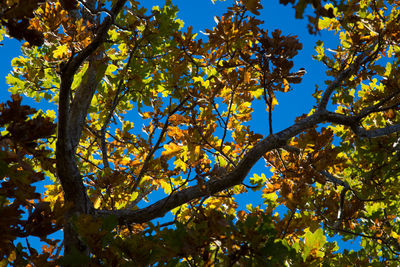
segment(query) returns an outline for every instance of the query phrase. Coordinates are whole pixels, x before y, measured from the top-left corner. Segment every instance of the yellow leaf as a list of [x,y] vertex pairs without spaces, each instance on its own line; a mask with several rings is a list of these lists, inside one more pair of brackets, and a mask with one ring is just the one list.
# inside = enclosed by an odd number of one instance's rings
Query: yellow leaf
[[396,239],[400,236],[395,232],[391,232],[390,236]]
[[174,143],[170,143],[172,144],[165,144],[164,146],[165,152],[164,150],[161,154],[161,156],[167,157],[171,157],[179,153],[182,149],[180,146]]
[[230,153],[229,152],[232,148],[233,147],[227,145],[223,147],[223,152],[226,154]]
[[169,195],[172,191],[172,188],[170,184],[164,180],[162,179],[158,179],[160,180],[156,180],[156,184],[157,182],[161,187],[162,188],[164,189],[165,194]]
[[97,209],[100,207],[101,202],[101,198],[99,197],[98,197],[95,202],[94,204],[94,208]]
[[59,46],[53,51],[53,57],[56,58],[62,58],[67,54],[68,50],[68,48],[66,44]]
[[51,118],[54,119],[56,118],[56,114],[54,110],[46,110],[46,115]]
[[124,165],[128,165],[131,161],[132,160],[128,157],[124,157],[120,160],[119,164]]
[[8,261],[10,262],[14,261],[16,258],[16,251],[14,250],[9,254]]
[[278,102],[276,98],[274,97],[272,98],[271,109],[273,110],[275,105],[278,105]]
[[284,88],[284,92],[288,92],[290,90],[290,86],[288,81],[285,79],[283,79]]
[[183,172],[186,172],[187,170],[187,164],[185,162],[178,158],[179,159],[176,159],[174,163],[176,168],[180,168]]

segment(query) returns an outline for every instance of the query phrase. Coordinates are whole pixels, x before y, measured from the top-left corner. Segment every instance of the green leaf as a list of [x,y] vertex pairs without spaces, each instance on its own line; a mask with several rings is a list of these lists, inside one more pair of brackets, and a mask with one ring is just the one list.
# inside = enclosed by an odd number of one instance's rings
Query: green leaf
[[314,233],[309,230],[309,228],[306,228],[305,231],[306,232],[304,236],[304,252],[303,259],[305,260],[309,255],[312,250],[316,250],[316,255],[319,257],[323,257],[324,253],[320,250],[324,245],[327,241],[322,229],[321,228],[317,229]]

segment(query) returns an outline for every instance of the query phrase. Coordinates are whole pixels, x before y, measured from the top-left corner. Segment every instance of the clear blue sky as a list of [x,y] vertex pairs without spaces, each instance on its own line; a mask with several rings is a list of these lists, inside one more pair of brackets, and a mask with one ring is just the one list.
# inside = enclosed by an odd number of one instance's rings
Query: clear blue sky
[[[296,20],[293,8],[284,6],[279,4],[279,0],[274,0],[270,1],[262,0],[261,2],[264,6],[259,19],[264,21],[264,28],[271,32],[275,29],[280,29],[284,35],[297,35],[303,47],[298,56],[294,58],[295,65],[294,70],[304,67],[308,73],[303,77],[303,83],[293,86],[294,90],[288,93],[282,94],[277,94],[279,104],[275,109],[273,113],[273,119],[274,131],[279,131],[291,125],[296,117],[309,112],[315,102],[311,95],[314,92],[316,83],[320,88],[324,88],[325,72],[324,66],[320,63],[312,60],[312,55],[315,54],[314,49],[316,40],[324,40],[327,47],[335,48],[338,37],[330,33],[322,32],[320,35],[314,36],[308,33],[306,20]],[[225,2],[217,2],[214,4],[209,0],[199,0],[195,1],[181,0],[173,0],[174,4],[178,5],[179,9],[178,17],[184,21],[186,26],[192,25],[194,32],[198,32],[200,38],[207,38],[199,32],[215,26],[214,16],[220,16],[233,1],[229,0]],[[20,54],[19,48],[22,43],[18,41],[4,39],[0,48],[2,59],[2,64],[0,64],[0,74],[1,78],[0,83],[2,90],[0,96],[0,101],[3,102],[9,99],[8,87],[5,83],[5,77],[10,71],[11,59]],[[254,131],[267,134],[267,115],[265,111],[265,104],[261,104],[257,108],[254,119]],[[246,204],[252,203],[254,207],[263,203],[259,193],[250,193],[238,196],[237,199],[240,205],[239,209],[245,209]],[[265,168],[263,160],[255,166],[253,173],[258,173],[265,172],[268,178],[270,172]],[[145,6],[150,7],[154,5],[163,5],[164,0],[160,0],[148,1],[144,0]],[[25,98],[23,102],[38,108],[45,108],[42,104],[38,104]],[[348,242],[343,246],[352,249],[353,245]],[[336,239],[341,247],[344,243]],[[358,247],[355,243],[354,250]],[[253,175],[249,173],[249,178]]]

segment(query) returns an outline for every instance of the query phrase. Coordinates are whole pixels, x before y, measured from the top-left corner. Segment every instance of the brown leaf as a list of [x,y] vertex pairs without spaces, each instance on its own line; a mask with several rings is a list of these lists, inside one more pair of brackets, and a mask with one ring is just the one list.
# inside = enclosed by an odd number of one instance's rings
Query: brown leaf
[[260,0],[243,0],[243,3],[248,10],[252,13],[256,15],[260,15],[259,11],[257,10],[262,9],[262,5],[260,4]]

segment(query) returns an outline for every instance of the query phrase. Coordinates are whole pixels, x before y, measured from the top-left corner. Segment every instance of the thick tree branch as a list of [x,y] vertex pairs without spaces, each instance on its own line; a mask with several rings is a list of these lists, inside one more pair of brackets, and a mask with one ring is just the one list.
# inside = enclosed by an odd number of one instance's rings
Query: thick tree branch
[[140,223],[149,221],[155,218],[163,216],[167,212],[174,208],[198,198],[215,194],[236,185],[241,184],[255,163],[268,151],[284,146],[289,139],[306,129],[324,120],[322,114],[314,114],[296,123],[292,126],[274,135],[270,135],[261,141],[247,153],[234,170],[219,179],[212,180],[205,183],[205,190],[198,186],[193,186],[173,194],[145,208],[138,210],[119,210],[117,211],[103,210],[94,211],[97,216],[106,216],[111,215],[117,217],[121,224]]
[[[231,187],[242,183],[251,169],[258,160],[269,151],[279,148],[287,147],[286,144],[288,140],[305,130],[323,122],[330,122],[349,126],[354,128],[358,122],[354,116],[348,116],[326,111],[320,111],[295,123],[291,126],[273,135],[270,135],[254,146],[243,158],[239,163],[236,168],[221,178],[209,181],[205,183],[205,189],[201,189],[201,187],[196,185],[175,193],[145,208],[137,210],[120,210],[116,211],[104,210],[99,210],[95,211],[95,215],[100,216],[116,216],[121,224],[142,223],[162,216],[170,210],[195,199],[215,194]],[[369,135],[356,128],[358,132],[368,136],[375,137],[379,134],[383,135],[389,132],[400,131],[400,125],[393,127],[389,126],[383,129],[367,131]],[[349,189],[347,184],[337,179],[330,177],[332,182],[342,185],[345,189],[344,193]]]
[[318,110],[321,111],[326,109],[328,102],[333,91],[339,87],[343,81],[348,79],[355,71],[356,69],[354,63],[353,64],[343,71],[336,77],[334,81],[331,82],[324,93],[318,106]]
[[[400,131],[400,124],[390,125],[383,128],[368,130],[364,129],[363,127],[359,126],[359,122],[362,117],[358,115],[354,116],[348,116],[332,112],[324,111],[326,112],[318,112],[314,114],[319,114],[328,122],[349,126],[356,135],[360,137],[373,138],[390,135],[391,134]],[[373,113],[372,111],[367,114]],[[374,111],[378,112],[379,110]]]
[[107,33],[109,29],[113,23],[115,18],[125,4],[127,0],[120,0],[116,2],[116,3],[109,12],[109,16],[106,17],[99,27],[95,37],[91,43],[68,62],[64,69],[68,70],[69,74],[75,74],[75,73],[86,59],[93,54],[98,47],[103,44],[107,37]]
[[102,58],[92,58],[89,62],[89,66],[86,72],[83,77],[83,79],[74,96],[74,99],[71,106],[68,124],[69,126],[69,134],[71,138],[71,144],[72,148],[76,148],[79,142],[82,131],[86,120],[87,112],[94,94],[99,83],[105,72],[106,68],[101,68],[100,66],[105,64],[104,59]]
[[356,135],[357,135],[360,137],[373,138],[390,135],[391,134],[400,131],[400,124],[395,124],[397,125],[392,125],[377,129],[370,130],[366,130],[363,128],[359,126],[356,126],[352,127],[352,129]]
[[[92,43],[76,55],[72,55],[68,62],[61,67],[61,82],[60,87],[58,112],[59,116],[57,133],[56,156],[57,162],[56,166],[58,179],[60,180],[64,193],[65,201],[73,205],[71,209],[65,214],[67,222],[64,228],[64,241],[65,255],[71,254],[74,249],[86,254],[89,253],[87,246],[82,242],[76,233],[70,219],[75,213],[88,213],[92,208],[85,189],[75,158],[76,146],[82,131],[82,121],[86,118],[87,110],[93,96],[95,86],[91,87],[92,81],[88,80],[79,88],[72,106],[70,108],[70,99],[71,87],[75,74],[82,64],[88,57],[92,56],[95,51],[105,40],[109,29],[115,17],[125,4],[126,0],[119,0],[112,8],[111,12],[112,16],[105,18],[98,31]],[[95,73],[94,66],[89,66],[88,73],[88,78],[98,77],[99,73]]]
[[101,73],[95,74],[96,65],[93,61],[87,72],[88,78],[80,87],[73,103],[69,107],[70,97],[70,93],[74,75],[83,62],[103,43],[106,38],[107,32],[111,25],[116,15],[122,8],[127,0],[119,0],[111,10],[112,17],[106,17],[100,27],[93,42],[75,56],[73,55],[67,63],[61,69],[61,81],[59,99],[59,116],[56,154],[57,158],[57,173],[62,185],[65,195],[66,201],[72,201],[76,204],[84,205],[78,208],[83,211],[87,210],[87,198],[83,184],[75,160],[75,149],[81,133],[82,127],[82,121],[86,118],[87,110],[95,90],[95,86],[91,87],[93,78],[98,77]]

